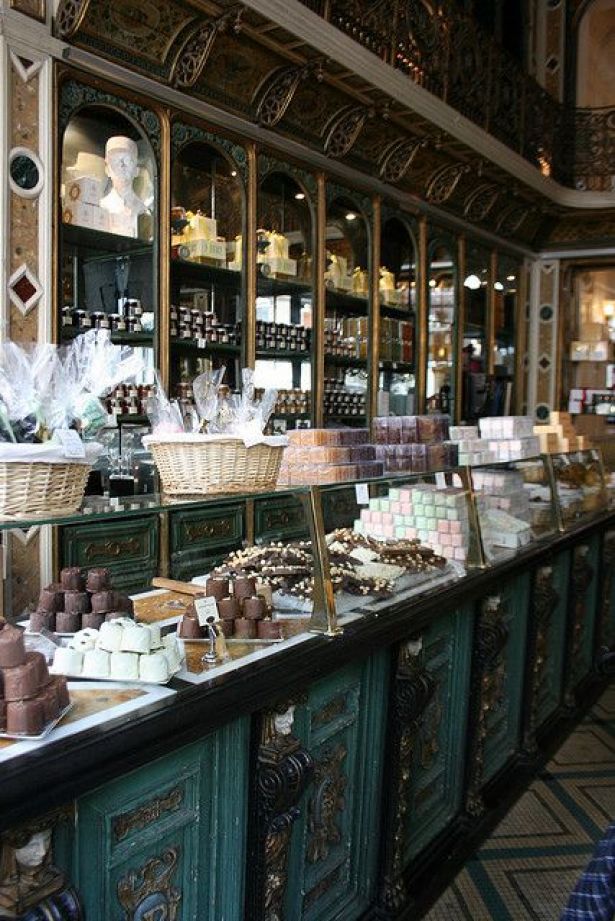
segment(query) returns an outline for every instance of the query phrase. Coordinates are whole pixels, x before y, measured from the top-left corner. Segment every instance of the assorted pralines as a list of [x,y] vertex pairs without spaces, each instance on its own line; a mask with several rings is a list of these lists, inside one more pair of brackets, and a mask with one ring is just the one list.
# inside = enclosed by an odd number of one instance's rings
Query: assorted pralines
[[29,630],[34,633],[40,633],[43,629],[62,634],[74,634],[80,630],[89,628],[98,630],[105,621],[121,618],[133,618],[134,612],[133,603],[129,596],[112,588],[110,569],[103,567],[94,568],[84,572],[80,567],[67,567],[61,570],[59,582],[50,584],[41,590],[37,607],[30,615]]

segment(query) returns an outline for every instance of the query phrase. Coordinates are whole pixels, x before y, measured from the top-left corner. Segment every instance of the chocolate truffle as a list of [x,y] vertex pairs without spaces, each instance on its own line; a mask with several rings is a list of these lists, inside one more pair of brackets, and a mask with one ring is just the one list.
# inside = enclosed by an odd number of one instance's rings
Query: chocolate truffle
[[62,589],[65,591],[84,591],[84,581],[80,567],[68,567],[61,570],[60,577]]
[[6,701],[0,697],[0,731],[5,731],[6,727]]
[[90,569],[87,574],[86,585],[86,590],[92,593],[97,593],[111,588],[110,569],[103,567]]
[[248,619],[255,620],[261,619],[264,615],[266,611],[266,607],[263,599],[257,596],[245,598],[243,602],[243,616]]
[[86,592],[70,591],[71,590],[65,592],[64,597],[64,611],[67,613],[83,614],[89,612],[90,608],[89,596]]
[[58,696],[59,705],[62,710],[66,708],[70,703],[70,699],[65,676],[53,676],[52,683],[56,689]]
[[4,621],[0,621],[0,667],[5,668],[14,667],[25,663],[25,646],[22,632],[20,629],[8,624]]
[[91,628],[99,630],[106,617],[110,615],[94,613],[84,613],[81,619],[82,629]]
[[179,624],[178,634],[181,638],[188,639],[201,639],[202,635],[201,628],[197,618],[185,614]]
[[44,611],[53,613],[64,609],[64,593],[59,583],[54,583],[42,589],[39,596],[38,609]]
[[234,620],[234,634],[236,638],[252,639],[256,637],[257,632],[256,625],[256,621],[241,617]]
[[35,697],[40,688],[37,663],[31,660],[21,665],[10,668],[4,669],[4,695],[7,702],[31,698]]
[[264,619],[257,622],[257,633],[259,639],[277,640],[282,638],[281,624],[270,619]]
[[31,633],[39,633],[44,629],[51,631],[55,631],[56,614],[45,610],[38,610],[31,613],[29,621],[29,629]]
[[234,596],[241,604],[242,599],[253,597],[256,593],[256,578],[247,576],[238,576],[234,582]]
[[39,684],[39,688],[44,688],[49,683],[50,679],[46,658],[43,653],[36,651],[26,651],[26,662],[28,663],[33,662],[35,665]]
[[81,615],[77,613],[67,612],[58,612],[56,615],[56,632],[61,634],[64,633],[75,633],[80,629],[81,623]]
[[103,615],[105,621],[111,621],[131,616],[125,612],[117,611],[113,611],[107,613]]
[[59,704],[57,688],[54,684],[49,684],[42,692],[37,699],[40,699],[43,705],[45,723],[48,723],[59,718],[61,708]]
[[106,613],[112,611],[120,610],[120,606],[116,602],[118,593],[112,590],[104,590],[91,595],[91,609],[92,613]]
[[220,618],[224,620],[237,618],[240,613],[238,601],[233,597],[227,597],[218,601],[218,610]]
[[39,735],[43,730],[45,722],[43,703],[37,698],[28,700],[7,701],[6,712],[7,732],[14,734],[33,735]]
[[234,630],[234,621],[231,619],[227,620],[219,620],[218,624],[225,638],[229,638],[233,636]]
[[127,594],[119,592],[115,592],[115,606],[114,610],[118,610],[123,612],[124,616],[134,618],[134,604],[131,598]]
[[214,597],[218,602],[229,596],[230,588],[230,583],[228,579],[218,578],[211,578],[207,580],[205,587],[205,594],[209,597]]

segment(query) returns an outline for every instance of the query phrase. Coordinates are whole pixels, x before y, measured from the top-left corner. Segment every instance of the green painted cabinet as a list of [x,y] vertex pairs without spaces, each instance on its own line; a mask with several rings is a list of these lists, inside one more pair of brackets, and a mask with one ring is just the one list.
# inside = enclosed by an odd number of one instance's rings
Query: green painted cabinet
[[79,566],[86,569],[103,566],[111,570],[114,587],[131,593],[151,589],[151,580],[158,573],[159,523],[157,515],[105,522],[95,522],[63,528],[61,538],[62,566]]
[[255,516],[255,541],[264,543],[270,541],[302,539],[309,537],[309,524],[307,520],[305,508],[300,500],[292,497],[283,497],[264,500],[256,500],[254,504]]
[[611,648],[615,646],[615,530],[609,530],[604,533],[602,541],[601,566],[601,591],[598,615],[600,619],[598,626],[598,646]]
[[293,730],[314,761],[313,779],[300,804],[301,813],[295,824],[291,846],[285,916],[289,920],[323,921],[358,918],[368,906],[375,893],[380,815],[380,793],[383,775],[383,750],[387,692],[388,656],[383,651],[365,662],[356,663],[312,686],[306,702],[297,709]]
[[170,572],[172,578],[187,581],[197,575],[203,575],[220,562],[232,550],[239,548],[243,539],[245,522],[245,510],[243,505],[222,503],[213,507],[206,507],[196,512],[192,511],[175,512],[170,514]]
[[570,570],[569,599],[569,642],[568,691],[574,690],[587,678],[593,666],[595,650],[595,633],[598,602],[598,575],[600,556],[600,542],[597,534],[573,548],[572,552],[572,564]]
[[521,721],[527,624],[530,584],[530,573],[525,573],[504,583],[499,593],[483,602],[484,609],[480,619],[478,644],[485,641],[484,633],[489,633],[494,625],[500,633],[502,644],[493,666],[488,672],[482,690],[483,722],[478,732],[484,732],[482,780],[486,783],[500,771],[519,747]]
[[[421,663],[433,683],[433,692],[417,724],[410,757],[410,799],[405,816],[405,865],[442,832],[462,807],[464,772],[464,755],[467,727],[473,621],[471,605],[438,617],[421,636]],[[408,766],[401,764],[402,773]]]
[[249,738],[249,719],[237,720],[210,736],[107,785],[78,801],[74,849],[74,880],[82,896],[87,921],[120,921],[125,918],[162,919],[189,921],[240,921],[243,917],[244,866]]
[[531,610],[534,648],[530,651],[533,658],[531,680],[531,715],[533,731],[540,731],[555,713],[562,703],[564,688],[564,665],[566,648],[568,597],[568,576],[570,569],[570,552],[563,552],[534,573],[533,597]]

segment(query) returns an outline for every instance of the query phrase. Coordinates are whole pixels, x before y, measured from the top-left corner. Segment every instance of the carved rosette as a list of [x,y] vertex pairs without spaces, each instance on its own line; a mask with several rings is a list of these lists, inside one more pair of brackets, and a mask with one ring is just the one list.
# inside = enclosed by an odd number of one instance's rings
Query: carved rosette
[[124,911],[123,921],[134,921],[138,918],[159,918],[168,921],[177,921],[180,901],[182,897],[181,891],[174,886],[172,879],[176,869],[181,848],[177,845],[168,849],[159,857],[150,858],[138,871],[131,871],[119,880],[117,887],[118,900]]
[[505,603],[501,596],[490,596],[485,599],[482,604],[475,635],[473,690],[473,698],[475,707],[474,722],[474,737],[471,749],[468,790],[466,797],[466,810],[470,815],[479,816],[484,812],[484,804],[481,790],[483,782],[485,743],[488,733],[488,718],[500,708],[503,702],[506,665],[503,654],[510,632],[504,621]]
[[287,704],[264,714],[261,730],[261,741],[257,758],[257,769],[253,789],[253,825],[252,866],[248,881],[247,914],[250,918],[268,921],[281,921],[284,917],[284,906],[288,876],[288,857],[293,826],[300,814],[298,803],[313,776],[314,766],[311,756],[291,733],[293,705]]
[[[405,906],[408,896],[403,876],[406,842],[407,814],[411,806],[413,782],[413,768],[419,737],[428,711],[437,698],[437,682],[423,664],[421,640],[404,644],[400,649],[394,687],[394,695],[388,755],[390,794],[387,809],[387,833],[384,848],[384,872],[379,899],[382,907],[391,914],[396,914]],[[436,742],[432,736],[437,736],[439,719],[431,721],[429,738],[422,738],[423,745],[433,752]]]
[[62,39],[67,40],[73,36],[78,30],[84,18],[91,0],[60,0],[55,16],[56,29],[58,36]]
[[328,131],[324,145],[324,151],[330,157],[338,159],[347,155],[355,144],[367,119],[371,113],[365,106],[358,107],[344,107],[334,118]]
[[528,753],[533,754],[536,750],[536,732],[538,721],[540,702],[548,680],[549,662],[549,641],[552,616],[559,602],[560,597],[554,586],[554,574],[552,566],[543,566],[535,573],[532,607],[533,620],[531,629],[534,633],[534,640],[530,655],[532,660],[528,663],[531,670],[531,697],[528,726],[524,735],[524,747]]
[[609,531],[604,534],[602,557],[602,568],[603,576],[600,615],[600,644],[604,647],[610,647],[615,637],[615,626],[612,608],[613,580],[613,568],[615,564],[615,531]]

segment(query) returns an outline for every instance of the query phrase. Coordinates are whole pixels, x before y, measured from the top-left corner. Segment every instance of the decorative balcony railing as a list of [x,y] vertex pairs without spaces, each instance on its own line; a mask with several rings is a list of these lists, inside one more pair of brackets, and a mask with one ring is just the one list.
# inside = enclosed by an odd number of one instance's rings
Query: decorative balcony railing
[[392,66],[406,73],[410,79],[438,97],[497,138],[555,180],[573,188],[599,190],[615,190],[615,109],[591,109],[567,110],[523,70],[518,60],[487,35],[450,0],[300,0],[306,6]]

